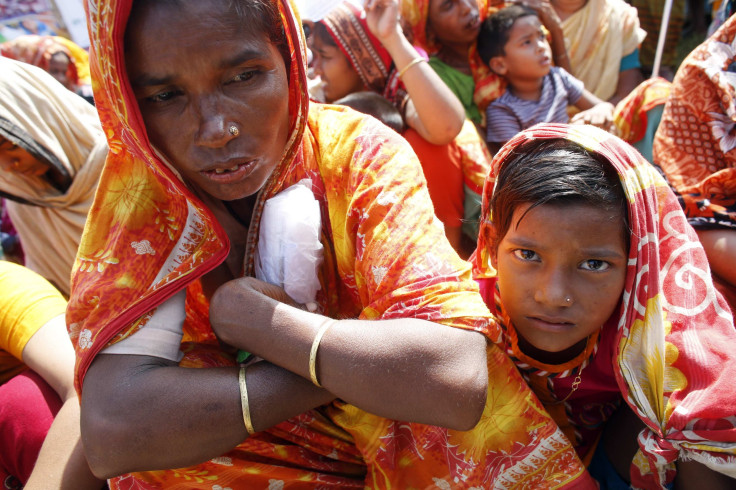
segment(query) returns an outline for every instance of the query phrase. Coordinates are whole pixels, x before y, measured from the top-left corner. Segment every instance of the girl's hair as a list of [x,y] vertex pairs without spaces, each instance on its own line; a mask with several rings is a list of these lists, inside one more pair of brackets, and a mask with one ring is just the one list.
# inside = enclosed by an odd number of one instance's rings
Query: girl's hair
[[[234,14],[237,21],[248,29],[265,34],[273,45],[277,47],[285,62],[288,74],[291,60],[288,44],[276,2],[275,0],[222,0]],[[140,15],[143,7],[155,4],[155,3],[174,6],[182,6],[188,2],[198,0],[134,0],[128,22],[129,24]]]
[[629,238],[628,213],[627,200],[617,172],[607,160],[599,155],[589,152],[580,145],[564,139],[530,141],[524,144],[507,157],[498,174],[495,189],[490,202],[490,211],[493,222],[493,240],[494,248],[503,238],[509,229],[515,209],[524,202],[532,204],[519,219],[516,226],[533,207],[547,204],[561,206],[576,204],[587,204],[617,214],[621,217],[622,231],[628,250]]

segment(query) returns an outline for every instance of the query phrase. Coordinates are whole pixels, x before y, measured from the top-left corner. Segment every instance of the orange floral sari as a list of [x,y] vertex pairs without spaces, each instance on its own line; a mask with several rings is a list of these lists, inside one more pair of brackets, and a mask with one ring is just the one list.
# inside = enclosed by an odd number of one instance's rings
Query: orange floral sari
[[732,16],[707,40],[692,52],[683,62],[673,82],[671,90],[654,143],[654,162],[661,167],[670,183],[679,196],[688,219],[693,226],[736,229],[736,138],[733,133],[736,122],[736,90],[733,80],[733,64],[736,58],[733,48],[736,37],[736,17]]
[[[253,275],[255,249],[264,201],[295,183],[308,178],[322,211],[324,260],[319,272],[321,288],[316,301],[320,312],[334,318],[382,319],[412,317],[486,333],[493,325],[465,263],[452,251],[436,221],[418,162],[405,141],[373,120],[333,106],[309,105],[306,88],[305,48],[299,20],[286,0],[277,2],[292,56],[289,82],[290,136],[281,162],[260,192],[246,242],[244,274]],[[180,367],[201,368],[234,365],[234,360],[221,349],[205,315],[207,304],[195,280],[225,260],[230,242],[215,217],[151,147],[123,65],[122,37],[132,0],[89,0],[87,7],[93,54],[93,77],[101,118],[111,149],[75,264],[67,320],[77,353],[76,388],[81,391],[85,374],[97,354],[105,347],[135,333],[155,308],[183,288],[190,287]],[[383,419],[339,400],[302,414],[252,436],[226,454],[189,468],[125,474],[109,482],[112,489],[175,488],[429,488],[474,487],[529,488],[590,487],[591,481],[569,443],[554,424],[503,353],[492,345],[488,350],[489,378],[488,400],[479,425],[467,432]]]
[[[592,126],[542,124],[524,131],[508,142],[494,158],[491,174],[484,189],[483,216],[474,263],[476,278],[492,278],[496,275],[489,260],[492,233],[489,204],[498,172],[504,161],[526,142],[537,139],[568,139],[605,158],[619,174],[629,206],[630,248],[627,274],[621,304],[599,334],[612,348],[597,350],[597,340],[589,341],[588,349],[573,362],[558,366],[544,365],[524,355],[517,347],[513,326],[507,323],[494,336],[530,380],[541,377],[548,382],[534,385],[541,399],[546,386],[552,390],[551,410],[562,411],[561,417],[576,429],[602,431],[602,425],[583,427],[578,416],[588,408],[592,371],[609,371],[608,380],[599,381],[598,399],[610,399],[612,387],[647,426],[638,436],[639,450],[631,465],[632,486],[636,488],[668,488],[676,473],[675,463],[678,459],[698,461],[714,470],[736,478],[736,358],[733,350],[736,340],[732,312],[713,285],[704,251],[668,185],[656,170],[634,150],[619,139]],[[577,392],[571,386],[577,374],[581,380]],[[601,353],[610,351],[610,358]]]

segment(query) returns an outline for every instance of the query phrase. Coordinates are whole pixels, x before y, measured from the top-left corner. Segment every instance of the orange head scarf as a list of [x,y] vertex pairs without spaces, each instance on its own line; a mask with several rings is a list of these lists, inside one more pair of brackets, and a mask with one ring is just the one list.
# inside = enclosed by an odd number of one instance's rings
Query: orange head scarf
[[[506,144],[493,159],[491,173],[484,186],[481,228],[473,261],[477,277],[495,275],[489,261],[492,221],[489,206],[496,176],[506,160],[523,149],[524,143],[542,139],[566,139],[604,157],[619,174],[629,206],[630,247],[628,268],[619,313],[614,373],[624,399],[648,427],[639,436],[640,451],[632,465],[632,485],[639,488],[664,488],[675,476],[675,460],[683,456],[705,464],[713,469],[736,477],[733,459],[736,455],[736,383],[736,358],[732,346],[736,344],[736,333],[730,309],[713,285],[705,253],[672,191],[657,171],[640,155],[620,139],[594,127],[556,124],[541,124],[520,133]],[[498,331],[497,342],[503,342]]]

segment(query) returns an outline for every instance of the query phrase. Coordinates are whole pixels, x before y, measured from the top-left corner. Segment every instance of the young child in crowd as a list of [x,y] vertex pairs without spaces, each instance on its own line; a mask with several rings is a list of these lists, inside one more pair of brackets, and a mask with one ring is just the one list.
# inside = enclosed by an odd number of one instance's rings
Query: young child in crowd
[[335,101],[334,104],[348,106],[362,113],[370,115],[374,117],[401,135],[406,128],[401,113],[393,104],[380,94],[370,91],[361,91],[349,94]]
[[506,144],[495,157],[484,191],[481,225],[477,249],[472,259],[483,299],[500,320],[501,329],[490,337],[515,361],[517,367],[586,463],[592,459],[591,474],[611,489],[630,481],[635,488],[663,488],[675,481],[675,488],[691,488],[694,480],[706,488],[734,488],[736,473],[736,429],[732,422],[736,407],[736,356],[732,348],[736,340],[732,314],[712,282],[705,253],[671,190],[657,172],[635,150],[618,138],[591,126],[544,124],[522,132]]
[[585,90],[583,83],[575,78],[562,68],[552,66],[552,52],[545,31],[536,12],[527,6],[513,5],[497,11],[483,22],[478,38],[478,51],[481,58],[493,72],[504,78],[507,83],[507,90],[486,108],[487,138],[492,153],[520,131],[542,122],[567,123],[569,119],[567,109],[570,104],[583,111],[572,117],[572,123],[583,123],[595,125],[608,130],[612,124],[614,106]]

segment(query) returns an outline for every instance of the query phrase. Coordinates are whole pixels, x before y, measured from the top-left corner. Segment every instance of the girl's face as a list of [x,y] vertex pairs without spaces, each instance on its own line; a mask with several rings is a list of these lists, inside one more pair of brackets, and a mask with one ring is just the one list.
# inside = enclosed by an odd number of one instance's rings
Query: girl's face
[[519,344],[523,352],[539,361],[554,364],[561,363],[576,357],[584,348],[587,337],[602,327],[617,307],[623,291],[627,265],[627,248],[623,233],[623,218],[620,214],[585,204],[555,205],[550,204],[537,206],[524,215],[531,203],[524,203],[515,208],[509,229],[492,253],[493,266],[497,269],[501,300],[519,336]]
[[442,44],[470,44],[476,42],[481,26],[481,21],[476,0],[430,0],[428,18],[428,31]]
[[325,43],[319,35],[312,35],[312,46],[314,58],[312,65],[316,75],[319,75],[324,85],[323,89],[325,96],[326,102],[330,103],[355,92],[366,90],[362,80],[342,51],[336,46]]
[[285,63],[278,49],[263,32],[248,28],[222,0],[192,0],[177,6],[159,3],[144,8],[137,21],[128,27],[126,58],[128,74],[150,141],[161,150],[186,181],[215,198],[227,201],[237,200],[255,194],[263,186],[282,158],[289,134],[288,81]]

